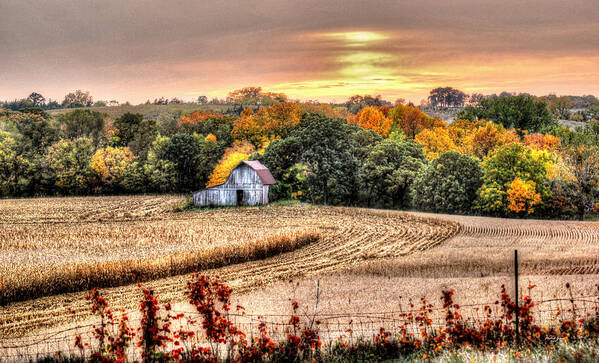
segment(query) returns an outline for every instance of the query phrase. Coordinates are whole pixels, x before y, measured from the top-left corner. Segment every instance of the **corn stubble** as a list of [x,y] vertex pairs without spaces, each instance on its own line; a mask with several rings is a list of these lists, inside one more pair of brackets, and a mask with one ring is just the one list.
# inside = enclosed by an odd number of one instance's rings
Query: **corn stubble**
[[[0,305],[56,294],[86,290],[95,287],[117,286],[137,282],[140,278],[153,279],[195,272],[267,257],[296,249],[318,240],[319,232],[299,225],[289,227],[268,223],[257,223],[256,217],[244,217],[250,210],[238,211],[233,214],[229,211],[212,212],[208,218],[200,213],[171,213],[173,208],[181,199],[176,197],[108,197],[104,198],[57,198],[22,200],[3,200],[0,245]],[[247,219],[255,219],[250,226]]]
[[[1,262],[4,297],[9,300],[29,294],[50,295],[33,300],[14,302],[0,307],[0,335],[17,336],[58,324],[86,319],[89,315],[89,308],[83,303],[85,291],[59,295],[65,285],[75,291],[91,285],[85,271],[107,286],[123,285],[104,289],[103,293],[118,309],[134,309],[139,296],[135,284],[131,284],[130,269],[142,270],[150,280],[144,284],[161,295],[165,301],[175,302],[184,300],[183,288],[190,275],[185,272],[202,270],[205,274],[218,275],[239,293],[268,285],[272,282],[333,272],[371,260],[409,255],[435,247],[461,230],[458,224],[430,218],[413,217],[404,212],[302,205],[247,208],[232,208],[172,213],[176,197],[114,197],[108,198],[55,199],[0,202],[20,205],[9,216],[20,223],[4,223],[3,227],[13,228],[9,239],[0,240],[4,255],[13,254]],[[69,212],[59,212],[62,217],[42,222],[29,221],[18,214],[17,210],[27,210],[27,203],[33,203],[44,208],[67,208]],[[15,286],[22,286],[20,294],[11,293]],[[144,213],[145,205],[151,205],[149,214]],[[161,212],[156,204],[165,206]],[[50,214],[34,211],[37,215]],[[162,204],[155,199],[164,198]],[[95,208],[101,212],[91,212]]]

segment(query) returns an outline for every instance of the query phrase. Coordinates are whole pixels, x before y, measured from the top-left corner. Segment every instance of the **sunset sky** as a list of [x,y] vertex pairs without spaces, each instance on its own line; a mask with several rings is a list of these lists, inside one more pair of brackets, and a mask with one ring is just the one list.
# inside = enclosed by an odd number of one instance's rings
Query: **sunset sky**
[[60,102],[66,93],[78,89],[88,90],[95,99],[141,102],[163,96],[191,100],[200,95],[224,98],[230,90],[247,86],[261,86],[266,90],[286,93],[290,98],[343,101],[353,94],[380,94],[390,101],[400,97],[419,103],[435,86],[452,86],[468,92],[494,93],[504,91],[527,92],[535,94],[599,94],[599,7],[596,0],[453,0],[385,1],[318,0],[286,1],[281,0],[245,1],[182,0],[176,1],[0,0],[0,100],[26,97],[33,90]]

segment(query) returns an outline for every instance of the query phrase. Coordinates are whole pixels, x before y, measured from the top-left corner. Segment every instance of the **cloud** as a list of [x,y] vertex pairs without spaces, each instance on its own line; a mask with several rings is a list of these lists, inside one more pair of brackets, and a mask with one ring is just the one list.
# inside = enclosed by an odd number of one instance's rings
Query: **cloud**
[[424,97],[427,88],[442,84],[477,90],[504,87],[538,93],[552,90],[559,93],[596,91],[599,49],[599,7],[591,0],[545,0],[523,1],[459,0],[448,2],[432,0],[414,1],[394,1],[372,0],[368,2],[343,0],[290,2],[274,0],[254,1],[191,1],[163,2],[148,0],[117,1],[67,0],[54,1],[4,0],[0,4],[0,83],[0,99],[23,97],[34,89],[56,99],[75,88],[89,89],[96,98],[116,98],[139,102],[162,95],[169,96],[191,95],[195,92],[223,97],[232,88],[254,84],[289,93],[291,97],[340,99],[355,92],[380,93],[394,97]]

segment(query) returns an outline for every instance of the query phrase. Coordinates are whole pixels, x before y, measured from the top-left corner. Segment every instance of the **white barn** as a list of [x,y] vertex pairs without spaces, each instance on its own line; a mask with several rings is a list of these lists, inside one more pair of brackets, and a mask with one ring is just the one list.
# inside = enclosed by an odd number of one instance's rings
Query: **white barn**
[[226,181],[222,184],[210,187],[194,193],[193,198],[195,206],[239,206],[246,205],[250,206],[268,204],[268,200],[269,186],[275,184],[274,178],[268,169],[258,161],[243,161],[231,171]]

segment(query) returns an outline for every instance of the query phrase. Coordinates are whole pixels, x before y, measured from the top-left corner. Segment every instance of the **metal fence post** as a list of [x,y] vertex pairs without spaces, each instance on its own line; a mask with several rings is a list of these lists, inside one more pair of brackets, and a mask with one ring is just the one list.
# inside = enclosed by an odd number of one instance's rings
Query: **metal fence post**
[[518,250],[514,250],[514,267],[515,289],[515,322],[514,320],[515,326],[515,338],[516,346],[520,345],[519,344],[519,295],[518,262]]

